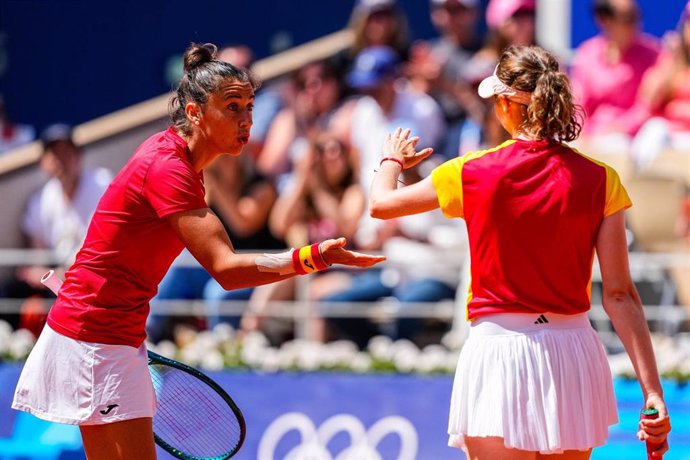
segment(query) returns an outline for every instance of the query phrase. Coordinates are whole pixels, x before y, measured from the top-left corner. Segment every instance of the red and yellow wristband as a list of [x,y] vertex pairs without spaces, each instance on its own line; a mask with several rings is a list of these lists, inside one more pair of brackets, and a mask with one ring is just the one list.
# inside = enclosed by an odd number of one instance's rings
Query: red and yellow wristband
[[292,256],[292,261],[293,267],[296,273],[302,275],[324,270],[330,266],[325,261],[319,249],[319,243],[315,243],[309,246],[304,246],[298,249],[293,249]]

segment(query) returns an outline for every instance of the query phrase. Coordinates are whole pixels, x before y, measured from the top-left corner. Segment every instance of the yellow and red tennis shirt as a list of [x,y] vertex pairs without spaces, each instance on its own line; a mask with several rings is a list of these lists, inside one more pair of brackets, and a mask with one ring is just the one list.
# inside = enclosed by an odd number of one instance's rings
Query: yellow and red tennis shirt
[[466,221],[469,234],[472,279],[467,308],[468,318],[497,313],[545,313],[573,314],[587,311],[590,307],[591,272],[597,234],[603,219],[632,205],[629,197],[614,169],[554,140],[529,141],[510,140],[495,148],[467,154],[444,163],[432,171],[432,181],[442,210],[447,217],[463,217]]

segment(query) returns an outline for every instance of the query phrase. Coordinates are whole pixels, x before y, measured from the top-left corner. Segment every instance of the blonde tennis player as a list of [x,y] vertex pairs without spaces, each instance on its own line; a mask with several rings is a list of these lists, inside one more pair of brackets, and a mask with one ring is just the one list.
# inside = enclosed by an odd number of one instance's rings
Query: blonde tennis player
[[191,46],[184,55],[184,75],[172,100],[172,127],[150,137],[141,144],[104,194],[95,212],[83,246],[67,273],[45,327],[25,365],[16,388],[13,407],[55,422],[79,425],[87,457],[91,460],[153,460],[155,456],[152,422],[156,403],[143,343],[150,299],[156,294],[158,283],[185,246],[226,290],[254,286],[326,269],[331,263],[367,267],[385,259],[344,250],[345,238],[330,240],[278,254],[236,254],[223,226],[204,201],[203,169],[221,154],[238,155],[249,140],[256,83],[247,71],[215,59],[216,46],[208,44]]
[[396,183],[401,170],[416,164],[431,153],[430,149],[414,152],[418,139],[399,129],[384,142],[382,162],[371,187],[370,210],[372,216],[386,219],[441,208],[446,216],[465,218],[469,233],[472,279],[467,311],[472,330],[460,356],[451,399],[449,421],[449,445],[465,449],[471,460],[588,459],[592,449],[605,443],[609,426],[618,420],[610,372],[602,344],[587,318],[592,262],[596,250],[601,267],[604,306],[633,363],[644,395],[642,406],[659,410],[659,418],[640,422],[638,438],[661,443],[655,454],[660,456],[668,447],[666,441],[670,426],[645,317],[636,289],[629,275],[623,211],[632,205],[614,169],[585,156],[563,144],[576,138],[580,130],[568,80],[552,55],[538,47],[510,47],[503,53],[494,74],[480,83],[479,95],[494,100],[495,114],[512,139],[492,149],[469,153],[440,165],[422,182],[398,189]]

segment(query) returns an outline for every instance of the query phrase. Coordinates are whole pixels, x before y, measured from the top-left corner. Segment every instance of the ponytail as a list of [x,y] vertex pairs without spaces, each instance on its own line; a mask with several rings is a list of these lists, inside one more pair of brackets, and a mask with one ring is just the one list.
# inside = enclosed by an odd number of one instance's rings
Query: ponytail
[[521,127],[522,131],[529,133],[541,139],[554,139],[567,142],[574,140],[579,136],[582,128],[583,110],[573,102],[573,96],[568,77],[560,71],[558,62],[552,54],[538,46],[509,46],[502,55],[496,73],[502,82],[516,89],[532,93],[530,102],[527,106],[527,115]]
[[569,142],[575,140],[580,134],[582,127],[580,121],[582,117],[582,110],[573,103],[573,99],[568,79],[562,72],[547,70],[538,77],[531,101],[527,108],[527,119],[525,123],[525,128],[538,137],[544,139],[555,138],[559,141]]

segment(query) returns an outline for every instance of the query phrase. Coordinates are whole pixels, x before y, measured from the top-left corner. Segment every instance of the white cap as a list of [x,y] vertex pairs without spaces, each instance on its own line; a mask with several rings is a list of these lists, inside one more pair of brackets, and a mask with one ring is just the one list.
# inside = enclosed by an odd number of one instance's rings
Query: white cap
[[480,84],[478,88],[478,92],[479,96],[485,99],[489,98],[495,95],[506,95],[509,99],[524,105],[529,105],[531,98],[531,93],[513,88],[503,83],[497,76],[495,69],[494,72],[491,76],[485,78]]

